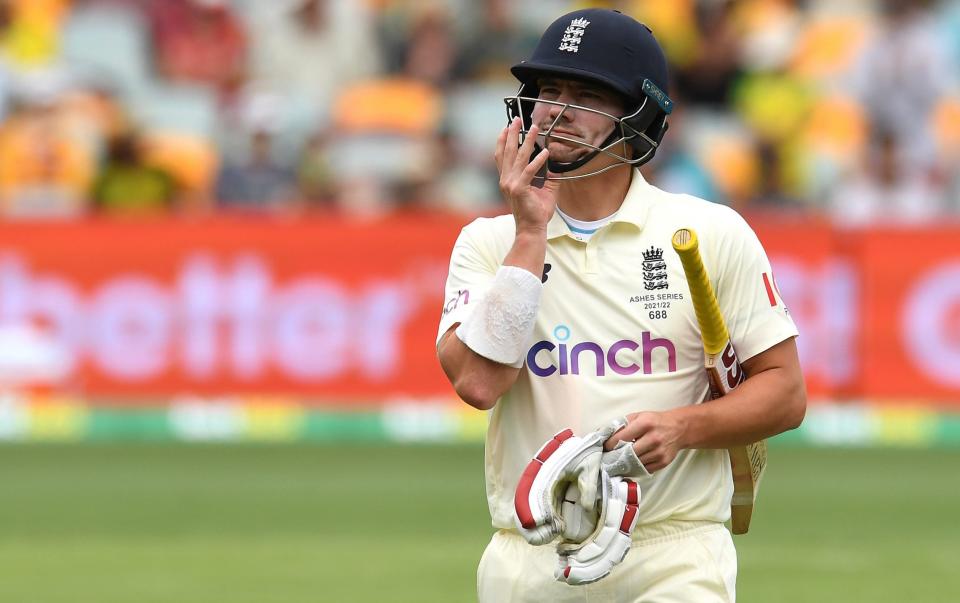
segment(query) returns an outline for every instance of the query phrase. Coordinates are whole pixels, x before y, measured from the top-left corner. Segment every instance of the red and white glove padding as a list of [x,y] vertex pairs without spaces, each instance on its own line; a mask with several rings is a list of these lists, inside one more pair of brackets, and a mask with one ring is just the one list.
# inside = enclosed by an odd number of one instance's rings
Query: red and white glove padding
[[564,533],[565,524],[561,509],[564,496],[571,483],[576,483],[579,490],[579,502],[585,511],[589,512],[594,510],[598,497],[599,475],[604,442],[614,433],[626,425],[626,419],[619,418],[603,429],[578,437],[569,429],[560,432],[547,442],[523,471],[515,492],[515,522],[521,534],[530,544],[539,545],[548,543]]
[[602,500],[595,531],[580,543],[561,542],[557,548],[559,559],[554,578],[571,585],[580,585],[595,582],[605,577],[625,558],[631,547],[631,533],[638,521],[638,506],[640,499],[640,489],[634,481],[621,477],[611,477],[606,470],[600,470],[600,477]]

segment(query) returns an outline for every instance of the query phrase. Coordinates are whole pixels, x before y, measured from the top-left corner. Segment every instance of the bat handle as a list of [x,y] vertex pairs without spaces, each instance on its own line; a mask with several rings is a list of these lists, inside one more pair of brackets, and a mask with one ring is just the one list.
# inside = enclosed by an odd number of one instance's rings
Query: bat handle
[[695,231],[685,228],[676,231],[672,239],[672,244],[682,263],[690,291],[705,350],[709,354],[720,354],[729,340],[729,334],[725,325],[718,303],[701,258],[698,241]]

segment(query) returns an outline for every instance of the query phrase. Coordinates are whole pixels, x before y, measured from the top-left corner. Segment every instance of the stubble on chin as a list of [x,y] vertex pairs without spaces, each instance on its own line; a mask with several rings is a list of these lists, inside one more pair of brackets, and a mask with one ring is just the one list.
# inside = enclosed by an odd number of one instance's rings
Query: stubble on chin
[[553,143],[549,147],[550,155],[550,159],[555,162],[564,163],[570,163],[578,160],[585,156],[590,151],[585,147],[571,144]]

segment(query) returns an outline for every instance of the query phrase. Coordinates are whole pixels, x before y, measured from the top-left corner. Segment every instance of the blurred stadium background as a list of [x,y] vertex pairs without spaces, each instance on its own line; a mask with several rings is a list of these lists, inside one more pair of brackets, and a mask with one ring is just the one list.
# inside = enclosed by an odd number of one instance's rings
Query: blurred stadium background
[[542,0],[0,0],[0,532],[0,601],[468,601],[474,598],[474,568],[489,535],[482,481],[483,415],[456,401],[435,362],[434,343],[448,255],[459,228],[474,216],[501,212],[491,147],[506,118],[502,97],[516,90],[507,67],[528,54],[543,28],[561,12],[589,5],[616,8],[649,23],[670,56],[677,107],[664,148],[644,173],[663,188],[730,204],[750,218],[772,258],[779,287],[796,320],[811,402],[805,425],[772,441],[771,466],[752,533],[740,540],[742,601],[959,601],[960,454],[960,1],[697,0],[594,2]]

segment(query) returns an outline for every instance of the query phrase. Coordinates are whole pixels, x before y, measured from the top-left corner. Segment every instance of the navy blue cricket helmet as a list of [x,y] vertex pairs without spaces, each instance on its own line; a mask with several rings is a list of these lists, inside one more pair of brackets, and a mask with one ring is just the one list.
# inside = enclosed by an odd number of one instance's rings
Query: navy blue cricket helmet
[[[634,19],[617,11],[593,8],[575,11],[560,17],[547,28],[530,58],[512,67],[511,72],[522,83],[516,95],[505,99],[509,121],[520,116],[524,136],[530,131],[532,111],[539,94],[538,79],[544,77],[578,80],[605,87],[620,95],[625,100],[626,112],[624,116],[608,116],[616,123],[609,137],[598,147],[546,131],[545,135],[587,146],[591,151],[576,161],[569,163],[549,162],[549,171],[560,174],[580,168],[601,153],[614,157],[620,162],[602,170],[578,176],[555,177],[561,179],[594,175],[620,164],[641,165],[653,157],[667,128],[666,117],[672,110],[673,102],[666,93],[668,78],[667,61],[661,48],[648,27]],[[633,157],[625,157],[612,150],[625,141],[634,149]],[[580,110],[591,110],[575,105],[565,105]]]

